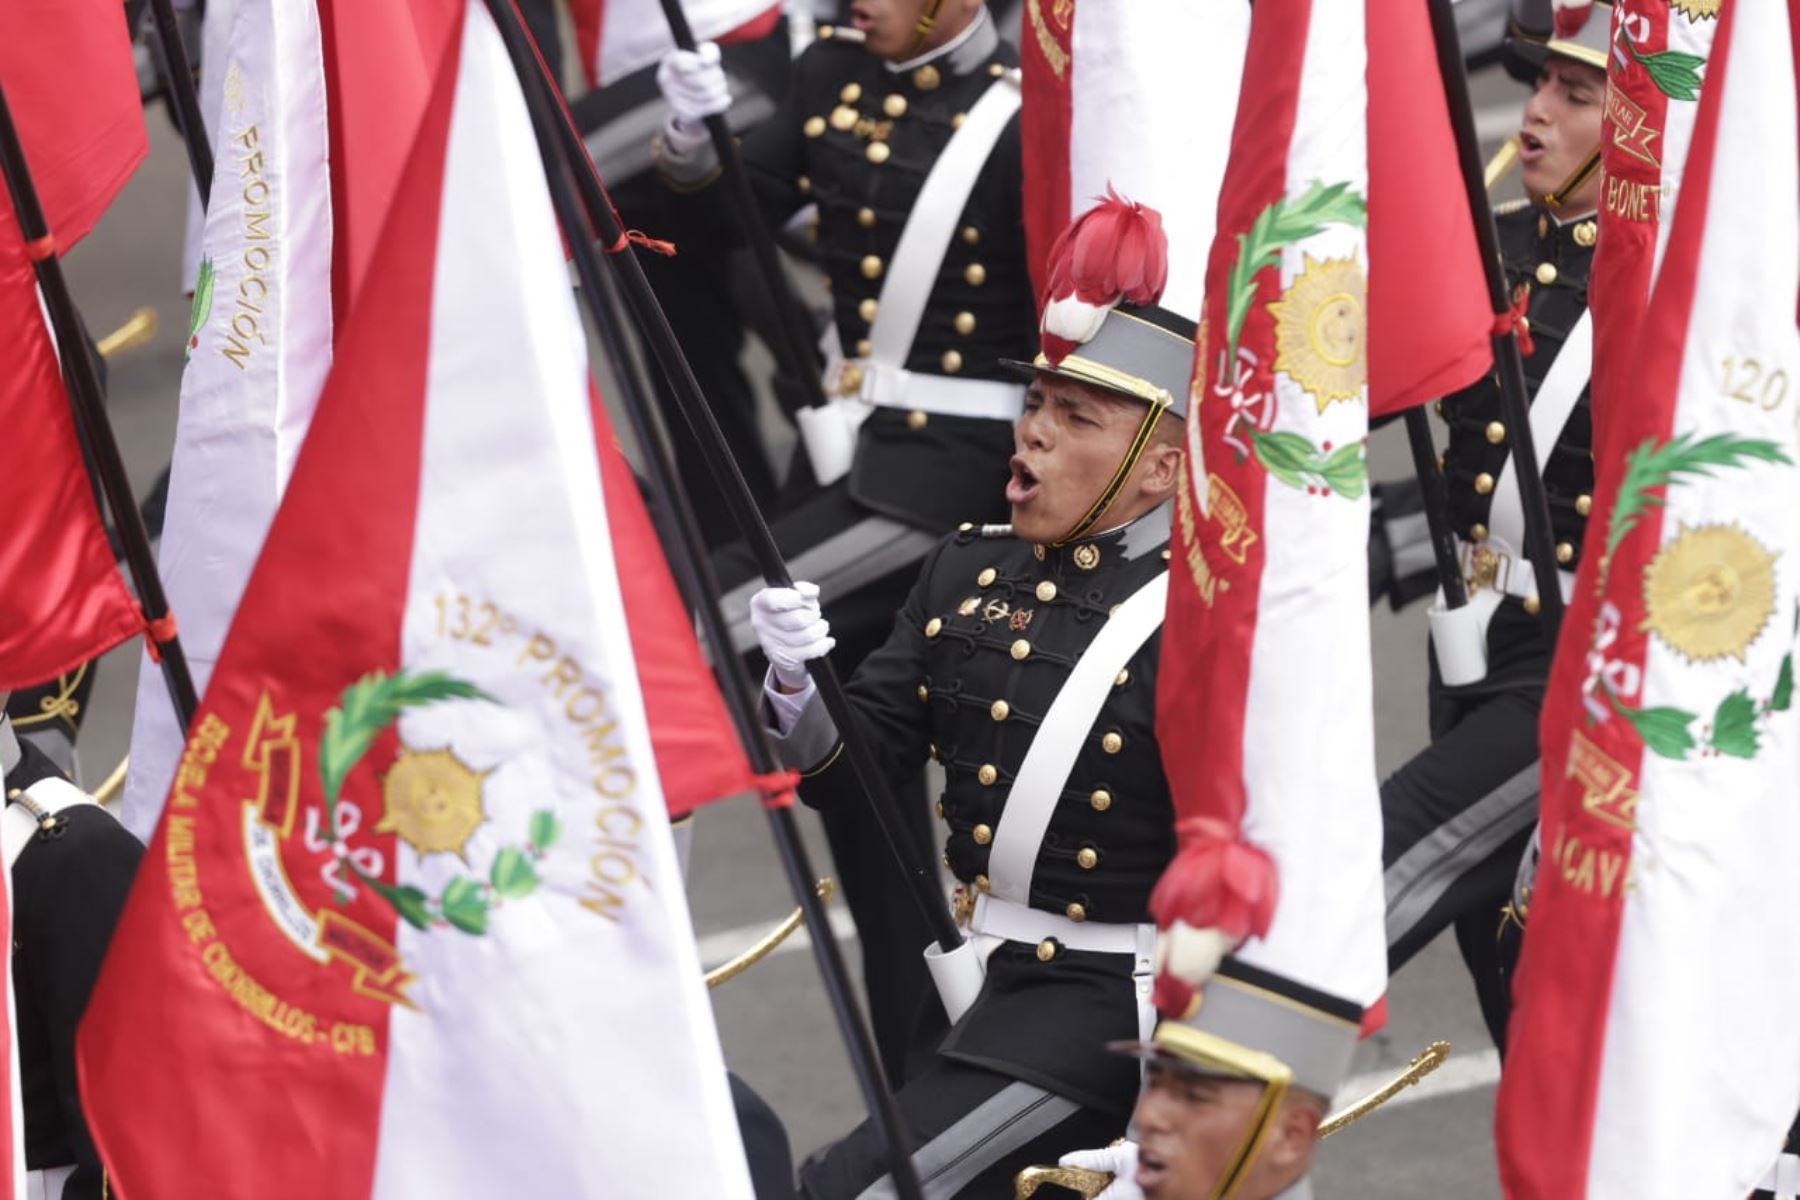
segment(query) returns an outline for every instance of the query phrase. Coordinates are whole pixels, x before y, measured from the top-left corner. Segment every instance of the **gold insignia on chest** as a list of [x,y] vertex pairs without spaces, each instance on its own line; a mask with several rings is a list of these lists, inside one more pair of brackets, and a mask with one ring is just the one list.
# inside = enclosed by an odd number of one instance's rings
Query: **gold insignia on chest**
[[981,607],[981,601],[979,597],[971,596],[962,601],[957,610],[960,616],[971,616]]
[[1011,611],[1010,605],[1004,600],[995,599],[987,602],[982,611],[982,616],[985,621],[992,623],[998,622],[1007,618]]
[[1099,548],[1091,543],[1086,543],[1076,546],[1072,553],[1072,560],[1080,570],[1092,570],[1099,564],[1101,556]]
[[1028,628],[1034,616],[1034,610],[1022,609],[1013,612],[1009,621],[1009,628],[1016,632],[1022,632]]

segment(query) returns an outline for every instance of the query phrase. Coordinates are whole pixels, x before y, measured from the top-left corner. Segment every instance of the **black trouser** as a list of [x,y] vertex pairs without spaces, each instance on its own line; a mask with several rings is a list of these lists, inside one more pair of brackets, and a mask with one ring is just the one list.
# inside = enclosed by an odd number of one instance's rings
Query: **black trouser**
[[1510,1003],[1509,980],[1519,941],[1504,928],[1515,875],[1537,819],[1539,791],[1537,724],[1548,658],[1536,621],[1510,601],[1497,610],[1489,630],[1490,676],[1470,689],[1453,689],[1441,684],[1433,657],[1430,685],[1431,745],[1395,772],[1382,786],[1389,970],[1394,973],[1452,923],[1491,1037],[1502,1052]]
[[[1064,1153],[1108,1144],[1125,1133],[1126,1117],[1080,1106],[1075,1101],[1003,1075],[939,1057],[895,1096],[901,1119],[913,1148],[912,1158],[925,1194],[933,1200],[1005,1198],[1013,1195],[1013,1177],[1027,1165],[1054,1164]],[[894,1196],[886,1149],[871,1123],[865,1122],[847,1137],[804,1163],[800,1176],[800,1194],[808,1200],[846,1200]]]
[[[932,995],[922,955],[931,933],[913,900],[908,881],[865,805],[826,808],[820,812],[842,893],[857,928],[871,1024],[884,1069],[895,1087],[906,1078],[908,1055],[935,1045],[944,1021]],[[820,584],[824,612],[838,641],[831,659],[846,680],[861,660],[884,642],[917,575],[924,550],[936,540],[923,535],[901,535],[906,546],[919,545],[918,556],[898,568],[867,578],[867,565],[884,553],[874,543],[881,540],[892,550],[892,525],[850,501],[846,486],[839,482],[774,523],[772,532],[795,577]],[[762,584],[748,550],[739,542],[714,555],[727,619],[743,629],[749,595]],[[896,787],[903,830],[911,837],[918,860],[931,863],[933,838],[921,773]],[[761,681],[763,666],[759,656],[753,659],[756,681]],[[906,558],[904,549],[889,558]]]

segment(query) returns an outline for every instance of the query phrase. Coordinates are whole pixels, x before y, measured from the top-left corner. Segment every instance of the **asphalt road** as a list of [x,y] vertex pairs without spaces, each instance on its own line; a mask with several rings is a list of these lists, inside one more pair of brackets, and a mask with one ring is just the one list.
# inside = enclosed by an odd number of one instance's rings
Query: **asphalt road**
[[[1358,1064],[1365,1083],[1397,1068],[1434,1039],[1452,1043],[1452,1062],[1432,1080],[1327,1143],[1320,1153],[1319,1194],[1349,1200],[1425,1200],[1448,1196],[1477,1200],[1498,1195],[1491,1138],[1495,1061],[1451,939],[1440,939],[1391,983],[1389,1026],[1364,1046]],[[96,334],[114,328],[139,306],[155,307],[163,330],[153,342],[112,362],[109,411],[140,494],[169,457],[187,311],[178,276],[187,164],[164,116],[151,114],[152,155],[93,235],[68,257],[76,297]],[[828,1142],[860,1121],[863,1110],[809,956],[797,942],[714,994],[727,1059],[786,1119],[797,1156]],[[708,964],[724,958],[786,914],[791,906],[760,809],[748,801],[717,804],[703,815],[696,834],[690,887],[695,924]],[[1379,760],[1385,774],[1425,742],[1423,605],[1396,616],[1381,610],[1373,616]],[[86,779],[95,783],[121,757],[127,744],[140,650],[133,645],[110,654],[102,665],[82,745]],[[1478,75],[1474,92],[1486,148],[1513,126],[1523,91],[1491,69]],[[1411,470],[1397,428],[1378,433],[1371,453],[1376,478],[1395,478]],[[828,859],[811,817],[803,815],[816,865],[828,872]]]

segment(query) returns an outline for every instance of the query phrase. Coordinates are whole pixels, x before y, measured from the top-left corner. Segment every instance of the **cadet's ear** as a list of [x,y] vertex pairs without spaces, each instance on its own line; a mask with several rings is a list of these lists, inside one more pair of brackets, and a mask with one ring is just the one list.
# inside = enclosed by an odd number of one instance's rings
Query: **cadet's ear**
[[1146,466],[1141,485],[1145,495],[1164,500],[1173,494],[1182,468],[1183,452],[1180,440],[1164,440],[1158,437],[1145,450],[1143,460]]

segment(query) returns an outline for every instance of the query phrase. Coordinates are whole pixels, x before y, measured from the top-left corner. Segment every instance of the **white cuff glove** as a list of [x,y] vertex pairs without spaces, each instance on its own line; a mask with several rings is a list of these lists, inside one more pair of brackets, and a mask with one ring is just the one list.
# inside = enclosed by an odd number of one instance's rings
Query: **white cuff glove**
[[806,663],[827,654],[836,645],[828,623],[821,614],[818,585],[796,581],[794,588],[763,588],[753,595],[750,602],[751,625],[777,681],[786,688],[798,689],[808,681]]
[[1142,1200],[1142,1193],[1135,1183],[1139,1146],[1134,1142],[1126,1140],[1107,1147],[1073,1152],[1062,1157],[1057,1165],[1109,1173],[1114,1176],[1113,1181],[1097,1196],[1095,1200]]
[[721,65],[720,49],[715,42],[702,43],[695,51],[674,50],[664,57],[658,67],[656,81],[677,125],[692,129],[701,125],[707,117],[725,112],[732,102],[726,75]]

